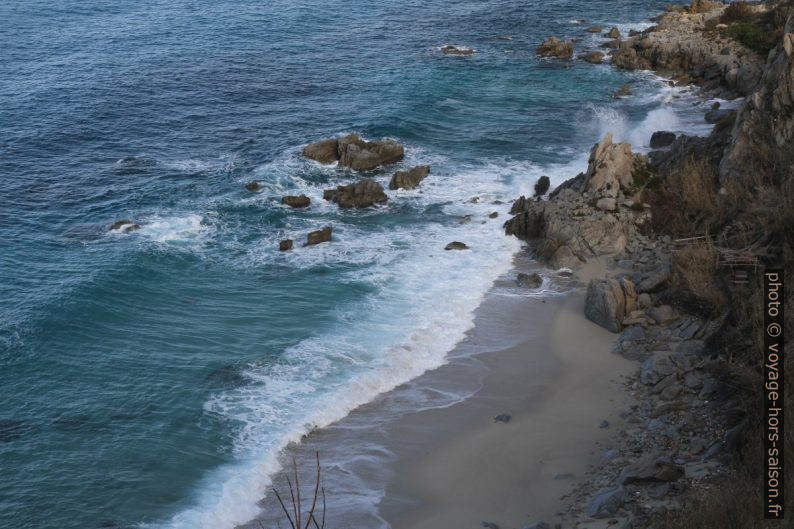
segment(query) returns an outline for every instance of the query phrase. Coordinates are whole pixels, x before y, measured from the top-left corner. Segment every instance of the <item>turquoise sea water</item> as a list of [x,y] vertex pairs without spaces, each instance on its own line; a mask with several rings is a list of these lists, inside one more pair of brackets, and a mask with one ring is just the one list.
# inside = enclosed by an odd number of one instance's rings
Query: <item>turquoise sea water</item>
[[[160,527],[229,528],[254,516],[281,446],[310,429],[342,418],[350,409],[444,361],[444,356],[471,326],[472,312],[496,277],[507,272],[519,242],[502,236],[501,226],[513,197],[528,192],[542,173],[558,183],[584,169],[589,148],[607,130],[640,146],[657,128],[686,129],[683,108],[664,83],[645,73],[630,74],[577,61],[563,63],[536,59],[534,49],[548,34],[580,38],[578,50],[596,46],[603,40],[584,31],[588,25],[643,27],[668,1],[523,1],[361,2],[357,0],[79,1],[9,0],[0,5],[0,343],[0,527],[10,529]],[[299,149],[309,141],[350,132],[397,139],[408,148],[402,167],[429,162],[433,172],[418,191],[390,193],[387,206],[367,211],[341,211],[321,199],[323,188],[357,179],[358,175],[301,160]],[[333,243],[279,254],[277,242],[329,224],[335,228]],[[314,205],[306,211],[286,210],[278,201],[286,193],[310,195]],[[447,43],[476,48],[472,58],[444,57],[437,49]],[[143,227],[132,234],[108,233],[109,224],[131,218]],[[632,83],[634,98],[616,101],[610,94],[623,83]],[[443,252],[444,244],[459,239],[473,247],[470,252]],[[262,182],[263,192],[252,194],[242,187],[250,179]],[[385,184],[395,167],[374,174]]]

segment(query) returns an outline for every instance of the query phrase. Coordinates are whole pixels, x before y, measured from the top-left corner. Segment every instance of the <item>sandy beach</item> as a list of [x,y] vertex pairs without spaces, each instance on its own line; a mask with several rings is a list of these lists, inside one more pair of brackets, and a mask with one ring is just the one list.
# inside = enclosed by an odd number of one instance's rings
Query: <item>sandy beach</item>
[[[381,508],[384,518],[396,529],[477,527],[484,521],[502,527],[519,527],[538,520],[551,521],[561,505],[560,498],[597,457],[592,448],[610,438],[614,429],[600,427],[603,420],[617,426],[620,412],[627,407],[627,395],[620,389],[620,379],[634,368],[631,362],[610,352],[615,336],[583,318],[584,290],[580,287],[562,299],[552,300],[525,314],[527,325],[537,324],[540,333],[514,347],[480,356],[488,369],[482,388],[471,398],[455,406],[408,415],[394,425],[392,438],[400,461],[395,482]],[[399,440],[429,432],[435,432],[412,445],[399,446]],[[600,273],[600,263],[581,272],[583,282]],[[512,415],[508,424],[493,420],[499,414]]]

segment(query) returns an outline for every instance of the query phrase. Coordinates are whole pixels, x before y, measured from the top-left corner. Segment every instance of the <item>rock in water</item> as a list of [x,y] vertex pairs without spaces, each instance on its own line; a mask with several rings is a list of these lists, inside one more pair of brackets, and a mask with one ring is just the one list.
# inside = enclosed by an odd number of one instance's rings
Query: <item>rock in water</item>
[[309,144],[303,150],[303,156],[310,159],[317,161],[324,164],[331,164],[339,160],[338,147],[338,139],[328,139]]
[[604,30],[603,29],[601,26],[597,25],[593,26],[592,26],[586,29],[587,32],[594,33],[600,33]]
[[261,189],[261,185],[256,181],[252,181],[245,184],[245,188],[249,191],[254,192],[258,191]]
[[510,414],[500,414],[494,417],[494,422],[498,422],[509,423],[512,417]]
[[293,208],[304,208],[309,206],[311,202],[309,198],[303,194],[299,196],[286,196],[282,197],[282,204],[289,206]]
[[310,232],[307,237],[307,245],[315,245],[321,243],[330,241],[332,236],[332,229],[330,226],[316,231]]
[[629,85],[625,84],[624,84],[614,93],[614,97],[626,97],[632,95]]
[[454,241],[445,246],[445,250],[465,250],[470,248],[465,244],[461,242],[457,241]]
[[372,179],[365,179],[356,183],[344,186],[340,186],[335,189],[325,190],[323,196],[324,199],[338,204],[342,208],[364,208],[369,207],[377,203],[385,203],[388,199],[383,189],[383,187]]
[[421,181],[429,175],[430,171],[430,167],[426,165],[422,165],[413,168],[407,171],[397,171],[393,176],[390,182],[389,187],[390,190],[403,189],[412,189],[418,186]]
[[599,64],[603,62],[604,57],[604,53],[599,51],[590,52],[579,56],[582,60],[594,64]]
[[545,195],[548,191],[550,187],[550,180],[548,176],[541,176],[537,181],[534,186],[534,190],[535,196],[541,196]]
[[358,171],[368,171],[384,165],[395,163],[403,159],[404,155],[404,148],[395,141],[387,139],[370,142],[363,141],[355,133],[338,140],[339,165]]
[[543,281],[541,276],[536,273],[529,274],[523,273],[518,273],[516,281],[517,285],[526,288],[535,289],[541,286]]
[[557,38],[552,36],[547,39],[538,47],[536,51],[539,56],[548,57],[552,57],[562,59],[570,59],[573,55],[573,41],[564,42]]
[[453,45],[446,45],[441,48],[442,53],[446,55],[461,56],[465,56],[472,55],[476,52],[474,49]]
[[666,147],[670,145],[675,141],[676,135],[675,133],[667,131],[657,131],[652,134],[650,141],[650,148],[659,148]]
[[621,38],[621,34],[618,28],[617,27],[613,27],[604,35],[608,38],[614,39],[618,39]]
[[293,247],[293,240],[289,239],[284,240],[280,241],[279,246],[279,250],[282,251],[287,251],[292,249]]
[[113,223],[110,228],[111,231],[119,231],[123,233],[128,233],[140,229],[140,225],[131,221],[127,220],[120,220]]

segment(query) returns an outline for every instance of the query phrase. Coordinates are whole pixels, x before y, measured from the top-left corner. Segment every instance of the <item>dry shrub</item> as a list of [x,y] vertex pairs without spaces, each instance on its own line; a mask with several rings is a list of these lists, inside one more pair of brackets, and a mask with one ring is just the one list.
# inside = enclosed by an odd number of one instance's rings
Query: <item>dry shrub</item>
[[700,235],[707,230],[719,208],[717,190],[717,176],[707,160],[691,158],[669,174],[663,184],[658,188],[648,192],[645,197],[652,207],[652,224],[655,231],[681,236]]
[[672,258],[673,285],[679,305],[688,312],[707,315],[713,314],[725,306],[728,301],[719,276],[719,254],[709,243],[705,243],[686,247],[673,253]]
[[746,22],[751,20],[754,16],[754,10],[746,1],[737,1],[728,5],[720,17],[720,22],[724,24],[730,24],[736,22]]

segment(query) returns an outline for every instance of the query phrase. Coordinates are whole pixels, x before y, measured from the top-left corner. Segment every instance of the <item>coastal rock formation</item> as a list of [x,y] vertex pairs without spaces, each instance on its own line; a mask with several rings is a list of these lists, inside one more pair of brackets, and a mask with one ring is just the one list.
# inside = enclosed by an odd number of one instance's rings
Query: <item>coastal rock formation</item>
[[357,134],[351,134],[340,139],[329,139],[310,144],[304,148],[303,155],[307,158],[326,164],[338,162],[340,166],[349,168],[358,171],[369,171],[381,166],[401,161],[404,156],[404,148],[394,140],[386,139],[369,142],[362,140]]
[[718,32],[703,30],[709,24],[714,25],[725,6],[721,3],[707,2],[685,11],[671,11],[659,18],[658,25],[626,39],[613,54],[612,61],[616,66],[626,69],[652,69],[667,75],[683,76],[689,80],[696,81],[706,89],[719,90],[727,97],[735,97],[735,94],[746,95],[752,91],[760,78],[763,67],[763,57],[731,38]]
[[604,35],[608,38],[615,39],[619,39],[621,38],[621,34],[618,28],[617,27],[613,27]]
[[251,181],[247,183],[246,182],[245,187],[248,191],[255,192],[260,191],[261,187],[260,183],[256,181]]
[[328,226],[316,231],[310,232],[307,236],[307,245],[314,245],[330,241],[332,237],[332,227]]
[[616,334],[622,330],[624,319],[635,310],[637,295],[633,282],[626,277],[619,281],[614,279],[591,280],[588,285],[585,303],[585,315],[588,319]]
[[594,33],[601,33],[603,30],[602,26],[596,25],[594,26],[592,26],[586,29],[587,32]]
[[585,189],[600,196],[616,197],[621,190],[628,191],[634,181],[634,173],[642,169],[646,162],[645,157],[640,155],[634,155],[631,150],[631,145],[627,143],[612,143],[612,133],[607,133],[601,142],[597,144],[591,152],[587,171],[584,178]]
[[415,167],[407,171],[397,171],[393,176],[389,184],[389,190],[404,189],[412,189],[418,186],[421,181],[429,175],[430,171],[430,167],[426,165]]
[[311,202],[309,198],[303,194],[299,196],[286,196],[282,197],[282,204],[289,206],[293,208],[305,208],[309,206]]
[[289,239],[284,240],[280,241],[279,246],[279,250],[282,251],[287,251],[292,249],[293,247],[293,240]]
[[548,38],[537,48],[536,52],[539,56],[546,57],[551,57],[561,59],[570,59],[573,55],[573,42],[571,41],[564,42],[553,36]]
[[[794,175],[794,92],[794,12],[786,20],[781,42],[770,52],[764,73],[756,90],[745,101],[740,110],[731,133],[730,143],[720,165],[720,180],[723,185],[730,182],[752,182],[754,178],[771,183]],[[763,163],[758,163],[760,157]]]
[[118,231],[124,233],[129,233],[140,229],[140,225],[132,221],[128,220],[120,220],[113,223],[110,227],[110,231]]
[[474,49],[453,45],[447,45],[440,48],[444,55],[463,56],[473,55],[476,51]]
[[388,199],[381,185],[372,179],[365,179],[355,183],[338,187],[334,189],[325,190],[323,194],[323,199],[336,203],[342,208],[366,208],[378,203],[385,203]]

